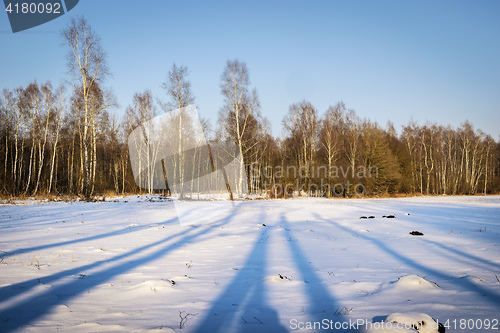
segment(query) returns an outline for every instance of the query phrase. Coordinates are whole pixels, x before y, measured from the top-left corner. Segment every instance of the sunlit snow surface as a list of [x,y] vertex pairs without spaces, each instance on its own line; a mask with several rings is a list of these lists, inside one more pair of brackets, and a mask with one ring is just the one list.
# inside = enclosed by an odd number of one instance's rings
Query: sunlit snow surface
[[[334,327],[354,321],[376,323],[389,319],[405,320],[417,316],[455,325],[446,332],[494,332],[500,330],[460,328],[460,319],[500,321],[500,260],[500,197],[430,197],[395,199],[320,199],[306,198],[245,201],[234,207],[222,218],[218,217],[208,224],[183,226],[179,224],[173,202],[150,196],[133,196],[96,203],[23,201],[0,205],[0,332],[173,332],[269,332],[318,331],[341,332]],[[362,332],[368,327],[360,325],[343,331]],[[410,231],[421,231],[424,236],[411,236]],[[387,332],[416,332],[412,328]],[[381,218],[394,213],[395,219]],[[375,219],[359,219],[372,214]]]

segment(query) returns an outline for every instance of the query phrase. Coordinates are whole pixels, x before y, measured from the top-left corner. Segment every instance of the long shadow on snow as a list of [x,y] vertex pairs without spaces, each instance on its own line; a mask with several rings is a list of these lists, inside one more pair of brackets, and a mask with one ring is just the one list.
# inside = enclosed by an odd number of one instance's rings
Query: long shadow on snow
[[[226,332],[235,321],[240,322],[238,332],[285,332],[290,331],[280,323],[277,312],[268,305],[267,296],[268,291],[264,280],[268,273],[266,267],[266,261],[268,254],[267,234],[276,226],[268,224],[261,232],[243,267],[233,279],[226,289],[219,296],[196,329],[195,333],[214,332]],[[312,321],[321,323],[325,319],[341,324],[339,318],[334,316],[334,311],[338,308],[334,299],[315,272],[298,243],[294,241],[288,241],[292,257],[305,282],[305,292],[309,300],[309,304],[307,308],[311,310]],[[290,226],[283,214],[280,221],[285,230],[287,239],[291,239],[293,235],[290,230]],[[236,309],[233,304],[239,305],[244,304],[243,309]],[[252,316],[254,312],[259,312],[258,316]],[[347,328],[348,322],[344,322]],[[357,330],[349,330],[353,333]]]
[[[480,225],[498,226],[498,223],[484,221],[484,219],[488,219],[492,213],[486,214],[484,207],[465,207],[455,204],[440,205],[433,207],[426,206],[425,209],[421,206],[414,204],[408,204],[403,201],[398,208],[399,212],[407,211],[411,212],[411,217],[398,218],[397,222],[400,223],[402,222],[407,224],[414,225],[416,216],[421,215],[425,217],[424,219],[418,219],[418,225],[428,225],[439,229],[436,225],[436,216],[443,222],[443,215],[445,223],[450,223],[459,219],[461,224],[470,220],[470,216],[463,214],[465,210],[469,215],[473,210],[476,217],[481,221]],[[480,262],[491,267],[490,269],[500,269],[500,264],[457,250],[440,243],[426,239],[421,240],[442,249],[471,260]],[[373,214],[373,211],[388,213],[394,212],[386,208],[380,208],[376,207],[369,210],[370,214]],[[478,222],[470,222],[470,228],[479,227]],[[459,225],[458,230],[463,228]],[[468,227],[464,223],[463,227]],[[480,268],[477,264],[473,265]],[[426,230],[418,229],[422,231]]]
[[[18,255],[23,254],[29,252],[41,250],[56,247],[75,244],[88,241],[96,240],[109,237],[127,234],[129,233],[139,231],[151,227],[151,225],[146,225],[140,226],[129,227],[122,229],[83,238],[54,243],[19,249],[7,252],[2,253],[2,256]],[[177,221],[177,217],[169,221],[165,222],[165,224],[173,221]]]
[[25,293],[34,287],[41,283],[46,284],[52,283],[64,277],[75,275],[100,266],[106,264],[119,261],[120,260],[139,253],[153,247],[168,241],[174,238],[182,236],[192,230],[190,229],[186,229],[176,234],[165,238],[155,242],[132,250],[120,255],[114,257],[110,259],[101,260],[96,262],[53,274],[44,277],[32,279],[2,287],[0,287],[0,300],[3,302],[12,297]]
[[[493,226],[498,226],[498,222],[490,220],[493,217],[498,218],[493,211],[498,209],[495,207],[473,206],[465,206],[458,204],[435,204],[429,203],[424,206],[418,204],[401,202],[400,206],[398,206],[398,210],[402,212],[407,212],[411,213],[408,220],[419,217],[419,224],[420,225],[427,225],[436,227],[435,222],[438,220],[444,223],[442,227],[448,227],[448,223],[451,226],[457,221],[464,224],[458,226],[458,229],[465,228],[468,226],[474,227],[476,223],[480,223],[484,225]],[[394,213],[389,211],[385,210],[386,213]]]
[[418,270],[427,275],[431,275],[449,281],[458,281],[458,283],[463,288],[481,295],[481,296],[488,295],[488,301],[496,305],[500,305],[500,295],[490,290],[484,288],[473,283],[472,281],[447,274],[441,272],[426,266],[410,258],[404,256],[392,249],[383,242],[377,239],[364,234],[360,234],[341,225],[331,220],[321,217],[318,213],[314,213],[315,218],[318,220],[327,222],[342,230],[350,233],[355,236],[369,241],[385,252],[409,266]]
[[[499,270],[500,268],[500,264],[498,264],[471,254],[463,252],[463,251],[456,249],[450,247],[440,243],[426,239],[422,239],[422,241],[432,245],[440,248],[443,250],[448,251],[448,252],[457,256],[460,256],[466,259],[479,262],[491,267],[488,269],[495,270]],[[479,268],[485,268],[473,263],[471,263],[475,266]]]
[[[340,319],[339,316],[335,316],[335,311],[341,308],[337,303],[316,272],[315,268],[309,260],[299,244],[298,240],[294,238],[291,225],[288,222],[284,214],[281,215],[281,225],[283,226],[290,248],[291,254],[300,273],[305,282],[305,291],[309,301],[309,306],[314,322],[321,322],[326,318],[328,322],[333,321],[334,325],[338,325],[339,329],[335,329],[336,332],[342,332],[347,331],[353,333],[359,331],[355,329],[347,329],[349,322]],[[327,258],[320,258],[323,260]]]
[[[75,279],[70,282],[51,288],[46,292],[23,301],[18,304],[7,309],[0,314],[0,332],[6,333],[23,327],[35,320],[50,312],[53,307],[57,305],[62,304],[94,287],[104,283],[113,277],[131,270],[156,259],[197,239],[218,227],[225,225],[235,216],[236,212],[234,209],[231,214],[223,219],[225,221],[218,224],[206,226],[206,228],[184,238],[181,242],[168,245],[144,257],[121,263],[102,271],[94,273],[85,278],[85,280]],[[158,245],[174,237],[187,233],[190,230],[185,230],[173,236],[170,236],[162,240],[142,247],[116,257],[122,259],[126,257],[143,251],[156,245]],[[92,264],[52,275],[52,280],[54,280],[73,275],[77,272],[81,272],[86,267],[91,268],[95,268],[97,264]],[[49,304],[44,302],[50,299],[51,294],[57,296],[57,300]],[[32,287],[35,280],[38,282],[38,278],[33,280],[27,281],[31,283],[28,287]],[[97,263],[98,266],[110,261],[111,260],[103,261]],[[0,299],[4,300],[1,293]],[[112,262],[118,259],[111,259]],[[2,288],[7,288],[12,286]]]
[[[257,331],[262,332],[287,332],[287,329],[280,324],[277,312],[267,304],[267,288],[265,282],[265,278],[267,275],[266,263],[267,257],[267,235],[273,226],[263,227],[244,265],[238,272],[231,282],[213,304],[202,321],[194,332],[200,333],[209,332],[226,332],[233,322],[237,321],[240,323],[238,331],[252,333]],[[261,213],[261,218],[258,220],[263,222],[265,213]]]
[[[23,228],[37,226],[56,226],[63,221],[80,218],[83,214],[87,218],[96,219],[109,216],[109,207],[115,203],[107,202],[97,202],[93,203],[81,202],[41,202],[33,205],[12,205],[13,211],[7,211],[7,213],[0,215],[0,229],[5,228]],[[79,205],[86,205],[90,204],[93,206],[79,207],[82,209],[76,210],[70,210],[68,215],[68,207]],[[22,213],[18,213],[15,209],[22,209]],[[15,225],[11,226],[14,221]],[[1,218],[7,216],[8,218]],[[1,208],[6,206],[0,206]]]

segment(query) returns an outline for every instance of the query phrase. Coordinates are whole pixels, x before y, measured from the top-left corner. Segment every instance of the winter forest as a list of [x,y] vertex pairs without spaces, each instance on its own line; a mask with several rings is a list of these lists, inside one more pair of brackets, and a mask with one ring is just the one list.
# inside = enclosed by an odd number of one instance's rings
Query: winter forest
[[[382,125],[368,119],[361,119],[349,105],[349,101],[333,101],[327,110],[316,110],[313,101],[300,100],[289,106],[288,113],[282,121],[282,135],[272,136],[266,114],[273,111],[260,108],[258,87],[252,86],[249,66],[241,59],[227,61],[220,77],[220,92],[225,100],[213,127],[208,119],[202,119],[206,138],[211,142],[230,142],[238,146],[243,157],[250,193],[279,197],[286,184],[293,184],[292,190],[307,196],[380,196],[401,194],[416,195],[492,194],[500,192],[500,143],[467,121],[457,128],[437,123],[418,124],[409,119],[407,125],[398,129],[390,123]],[[65,84],[57,87],[48,82],[33,82],[23,87],[2,87],[0,99],[0,172],[1,185],[0,192],[3,196],[72,195],[89,197],[100,195],[147,192],[152,193],[154,189],[140,188],[136,185],[131,169],[127,138],[134,129],[155,116],[196,103],[196,91],[191,87],[188,67],[174,64],[169,68],[164,68],[166,81],[156,83],[164,88],[163,96],[153,96],[148,87],[132,96],[124,112],[119,111],[106,79],[112,72],[113,64],[107,62],[105,51],[98,34],[83,17],[72,21],[60,34],[67,52]]]

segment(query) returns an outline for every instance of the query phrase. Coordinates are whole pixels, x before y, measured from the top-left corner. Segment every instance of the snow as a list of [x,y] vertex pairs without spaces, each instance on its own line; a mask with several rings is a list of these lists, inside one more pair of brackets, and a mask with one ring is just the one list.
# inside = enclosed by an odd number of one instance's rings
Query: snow
[[395,289],[408,290],[413,290],[423,292],[428,292],[435,289],[439,288],[437,285],[428,281],[423,278],[416,275],[409,275],[400,278],[395,284]]
[[[240,202],[219,214],[204,213],[207,202],[189,202],[185,218],[205,220],[180,224],[174,201],[148,195],[109,199],[105,202],[73,202],[19,201],[14,204],[0,204],[0,332],[52,332],[56,330],[78,332],[305,332],[313,331],[348,332],[415,332],[416,328],[392,326],[391,330],[381,324],[419,321],[448,323],[447,332],[470,332],[493,331],[493,324],[500,319],[500,196],[399,198],[395,199],[347,199],[297,198],[285,200],[254,200]],[[483,329],[460,328],[460,320],[470,320],[483,324]],[[428,326],[420,328],[420,333],[437,331]],[[413,236],[408,233],[414,230],[422,232],[425,236]],[[393,214],[397,217],[391,219],[381,217]],[[359,219],[373,214],[374,219]],[[487,320],[491,328],[484,329]]]
[[386,322],[399,323],[405,324],[405,327],[410,326],[417,330],[421,333],[438,333],[438,323],[432,318],[429,315],[421,313],[393,313],[386,318]]

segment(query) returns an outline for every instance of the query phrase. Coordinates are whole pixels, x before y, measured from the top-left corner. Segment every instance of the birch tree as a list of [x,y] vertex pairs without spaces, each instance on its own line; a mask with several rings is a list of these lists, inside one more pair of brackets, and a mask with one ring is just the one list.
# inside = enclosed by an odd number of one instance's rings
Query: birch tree
[[[184,176],[186,159],[184,152],[183,142],[187,139],[183,137],[186,126],[189,126],[190,119],[186,119],[186,115],[181,110],[189,105],[194,103],[194,97],[191,90],[191,83],[188,78],[189,74],[188,68],[184,66],[178,66],[174,63],[167,77],[167,81],[162,84],[162,86],[169,98],[168,102],[162,106],[165,112],[177,109],[181,109],[177,121],[177,139],[179,143],[178,152],[178,157],[175,162],[175,171],[177,175],[177,178],[182,185],[184,183],[185,175]],[[180,191],[179,195],[181,199],[184,197],[184,186],[179,186]]]
[[64,97],[64,90],[61,86],[57,91],[55,96],[57,105],[54,108],[52,124],[52,153],[50,165],[49,183],[48,188],[48,193],[51,193],[53,184],[55,165],[56,157],[61,130],[64,124],[63,121],[64,121],[66,108]]
[[342,144],[342,131],[343,115],[345,108],[344,102],[338,102],[334,107],[329,107],[321,121],[321,126],[319,134],[319,153],[321,158],[326,161],[328,169],[327,176],[329,188],[327,192],[327,196],[331,196],[331,190],[333,185],[330,176],[330,171],[334,165],[334,164],[340,157],[340,153],[343,149]]
[[317,112],[313,105],[307,101],[302,101],[302,102],[291,105],[287,114],[283,120],[283,125],[288,137],[289,142],[295,147],[290,150],[295,153],[295,158],[300,172],[304,169],[306,174],[300,177],[305,178],[305,182],[308,187],[307,193],[309,194],[309,186],[311,179],[311,170],[314,166],[314,159],[317,146],[317,127],[318,123],[317,116]]
[[2,144],[4,144],[2,151],[4,159],[3,170],[3,191],[8,192],[6,193],[13,191],[11,181],[8,176],[9,172],[9,161],[13,158],[9,155],[12,155],[8,147],[11,145],[11,139],[14,123],[13,125],[14,115],[14,97],[12,91],[5,88],[2,92],[2,94],[0,97],[0,121],[1,127],[0,129],[3,136],[2,138]]
[[47,83],[41,87],[42,100],[43,106],[43,114],[40,115],[39,120],[39,124],[38,129],[40,138],[38,141],[38,168],[37,177],[33,194],[37,193],[39,186],[45,159],[45,152],[48,140],[49,140],[49,126],[51,122],[55,101],[53,93],[51,83]]
[[72,19],[70,23],[61,33],[68,47],[67,62],[70,78],[70,83],[81,96],[83,101],[82,106],[83,114],[82,125],[82,157],[84,172],[83,192],[85,196],[90,196],[92,187],[91,180],[91,167],[89,155],[90,153],[89,141],[88,139],[91,134],[93,117],[96,110],[92,106],[91,95],[93,86],[97,83],[103,81],[109,74],[105,54],[101,46],[101,42],[99,37],[93,30],[84,17],[76,19]]
[[219,121],[223,138],[228,139],[238,146],[241,155],[242,155],[239,179],[237,193],[241,194],[243,190],[246,168],[249,164],[249,153],[257,144],[251,131],[256,128],[259,117],[258,111],[260,106],[256,89],[250,90],[250,79],[246,63],[238,60],[228,61],[221,76],[220,88],[224,99],[224,103],[219,113]]
[[[139,153],[137,154],[139,171],[137,182],[140,187],[145,187],[149,194],[153,193],[154,167],[155,154],[157,153],[155,145],[158,142],[157,133],[152,133],[155,131],[154,124],[149,123],[157,114],[157,109],[150,91],[146,90],[143,94],[135,93],[133,101],[133,105],[127,108],[126,123],[128,133],[132,132],[135,128],[140,127],[142,130],[142,135],[132,136],[133,144]],[[143,178],[143,169],[147,171]]]
[[25,182],[24,194],[27,194],[32,181],[32,176],[35,170],[36,165],[36,150],[37,140],[40,140],[39,136],[41,131],[40,130],[39,118],[42,106],[42,100],[40,88],[36,82],[35,82],[28,85],[24,92],[23,96],[25,101],[24,115],[28,123],[27,126],[31,140],[29,159],[27,180]]

